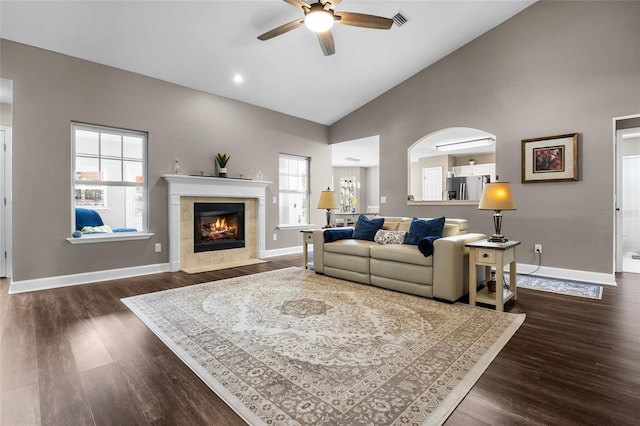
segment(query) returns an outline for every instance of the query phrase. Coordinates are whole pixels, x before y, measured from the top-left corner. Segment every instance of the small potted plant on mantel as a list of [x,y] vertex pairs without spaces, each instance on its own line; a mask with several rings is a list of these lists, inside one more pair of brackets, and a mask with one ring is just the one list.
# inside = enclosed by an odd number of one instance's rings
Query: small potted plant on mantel
[[218,176],[221,177],[227,177],[227,170],[226,166],[229,160],[230,160],[230,156],[225,153],[224,154],[218,153],[217,153],[215,157],[215,159],[218,165]]
[[469,158],[468,163],[470,165],[474,165],[475,163],[475,159],[476,158],[473,157]]

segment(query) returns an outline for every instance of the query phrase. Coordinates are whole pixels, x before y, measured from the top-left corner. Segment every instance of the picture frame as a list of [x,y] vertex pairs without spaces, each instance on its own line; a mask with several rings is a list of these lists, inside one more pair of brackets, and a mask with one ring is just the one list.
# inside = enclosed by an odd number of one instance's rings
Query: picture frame
[[572,133],[561,135],[522,140],[522,183],[551,182],[578,181],[578,133]]

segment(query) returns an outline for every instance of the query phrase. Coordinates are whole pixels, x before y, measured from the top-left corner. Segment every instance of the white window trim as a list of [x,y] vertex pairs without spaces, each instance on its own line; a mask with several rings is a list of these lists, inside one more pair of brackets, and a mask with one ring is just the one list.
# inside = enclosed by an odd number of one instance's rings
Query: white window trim
[[[148,133],[143,131],[131,131],[130,133],[137,136],[144,132],[145,136],[145,141],[143,149],[144,181],[142,186],[144,194],[144,209],[143,226],[145,231],[119,233],[99,234],[83,234],[81,238],[76,238],[70,237],[65,239],[72,244],[102,243],[106,242],[150,239],[155,234],[146,231],[149,225],[148,182]],[[79,122],[71,121],[70,134],[72,143],[71,156],[71,164],[73,165],[71,169],[71,211],[74,212],[71,216],[71,232],[75,232],[75,203],[74,194],[76,178],[75,177],[75,166],[76,156],[74,128],[85,128],[99,131],[102,129],[114,129],[124,134],[128,133],[127,129],[123,129],[106,126],[95,125]],[[104,211],[111,210],[107,206],[95,211]]]
[[[311,200],[311,184],[310,180],[311,158],[306,156],[280,153],[278,157],[278,162],[283,157],[288,157],[296,159],[304,159],[307,163],[307,188],[305,192],[307,199],[307,220],[310,222],[311,218],[310,202]],[[314,227],[312,223],[296,224],[282,224],[278,223],[277,229],[282,230],[310,229]],[[278,182],[278,189],[279,193],[278,198],[280,204],[280,195],[283,193],[294,194],[303,192],[296,191],[280,190],[280,182]],[[278,210],[278,221],[280,218],[280,210]],[[278,172],[278,176],[280,180],[280,175]]]
[[154,233],[142,232],[134,232],[128,233],[124,232],[122,233],[89,234],[83,234],[83,236],[79,238],[67,238],[67,241],[72,244],[83,244],[111,242],[118,241],[147,240],[154,236]]

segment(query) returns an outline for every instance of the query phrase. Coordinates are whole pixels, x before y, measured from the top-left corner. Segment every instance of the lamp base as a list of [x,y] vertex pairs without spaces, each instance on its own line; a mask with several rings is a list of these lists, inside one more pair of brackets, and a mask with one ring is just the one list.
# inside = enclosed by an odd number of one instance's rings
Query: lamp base
[[325,227],[323,227],[323,229],[327,228],[331,228],[331,223],[330,225],[331,219],[331,209],[327,209],[326,215],[327,223]]
[[507,238],[501,235],[497,235],[495,234],[486,240],[489,242],[504,243],[509,241]]

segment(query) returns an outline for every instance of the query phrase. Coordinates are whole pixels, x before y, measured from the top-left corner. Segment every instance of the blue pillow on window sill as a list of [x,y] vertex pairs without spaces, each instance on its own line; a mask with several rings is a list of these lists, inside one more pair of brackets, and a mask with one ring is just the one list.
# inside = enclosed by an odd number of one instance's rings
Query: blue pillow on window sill
[[85,208],[75,207],[76,230],[81,230],[86,227],[96,227],[103,226],[104,224],[99,213],[94,210]]
[[115,233],[124,232],[135,232],[139,231],[135,228],[118,228],[111,230]]

